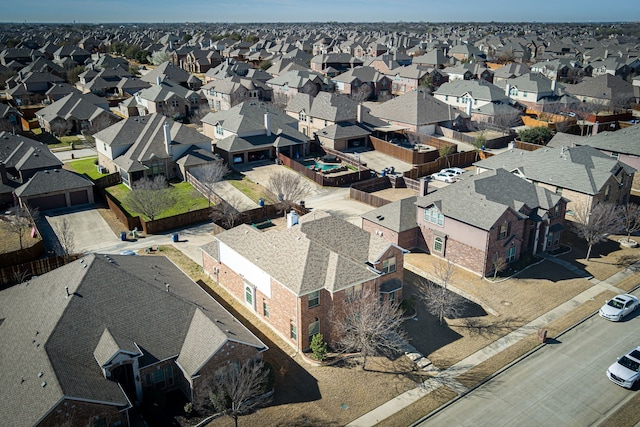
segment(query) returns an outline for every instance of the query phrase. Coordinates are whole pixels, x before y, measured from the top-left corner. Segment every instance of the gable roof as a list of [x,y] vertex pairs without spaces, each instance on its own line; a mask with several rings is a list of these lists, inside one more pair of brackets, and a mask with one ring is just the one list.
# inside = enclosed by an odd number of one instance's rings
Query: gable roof
[[407,93],[378,105],[372,106],[371,111],[372,115],[381,119],[387,120],[419,126],[454,120],[462,114],[460,111],[435,98],[421,89],[417,89]]
[[553,207],[560,201],[561,197],[542,187],[537,186],[503,169],[499,169],[470,176],[463,180],[422,197],[417,198],[416,205],[423,208],[435,205],[443,215],[484,230],[488,231],[507,210],[511,210],[517,215],[523,218],[527,216],[521,209],[525,206],[532,210],[532,214],[540,216],[537,209],[545,211]]
[[25,137],[21,135],[14,135],[7,132],[0,132],[0,161],[4,162],[7,168],[14,168],[18,170],[24,170],[48,168],[52,169],[61,167],[63,164],[48,148],[45,144]]
[[414,206],[418,196],[412,196],[381,206],[362,215],[363,218],[395,232],[400,233],[417,227],[416,214]]
[[392,245],[384,239],[371,234],[348,222],[319,211],[302,216],[299,223],[285,230],[262,232],[245,224],[216,235],[216,240],[201,249],[218,260],[223,250],[219,250],[221,244],[230,248],[299,296],[324,288],[333,292],[379,277],[379,273],[370,268],[368,264],[376,262]]
[[[141,367],[173,357],[183,357],[185,372],[192,376],[198,375],[197,362],[206,359],[206,351],[213,351],[226,341],[233,341],[252,346],[260,351],[266,348],[263,343],[165,257],[135,257],[92,254],[24,283],[0,292],[0,331],[0,386],[4,392],[0,404],[0,412],[17,425],[34,425],[63,398],[75,399],[112,405],[122,408],[130,405],[118,383],[104,378],[100,365],[109,359],[108,353],[116,348],[144,354],[139,360]],[[209,328],[202,328],[196,324],[204,321],[202,315],[209,319]],[[166,283],[170,284],[170,292],[166,291]]]
[[92,181],[76,173],[63,169],[54,169],[52,170],[38,171],[25,183],[15,190],[16,195],[20,197],[29,197],[52,192],[65,191],[90,188],[94,185]]
[[108,105],[108,102],[104,99],[91,94],[80,94],[72,92],[48,106],[36,112],[36,115],[49,123],[56,118],[60,118],[67,120],[74,118],[78,120],[84,120],[91,121],[102,115],[108,115],[114,118],[118,117],[98,105],[93,101]]
[[[597,149],[607,151],[634,156],[640,156],[640,125],[636,125],[615,131],[598,132],[598,134],[587,137],[583,137],[571,135],[565,145],[569,146],[573,144],[578,145],[588,145]],[[555,140],[561,133],[557,133],[550,143]]]
[[584,145],[570,148],[543,148],[530,152],[517,149],[509,150],[495,156],[473,163],[477,167],[487,169],[496,169],[503,168],[509,171],[515,171],[516,169],[528,179],[537,182],[541,182],[587,194],[594,195],[600,192],[607,181],[610,177],[618,174],[621,170],[625,170],[628,175],[636,172],[633,168],[607,155],[592,147]]

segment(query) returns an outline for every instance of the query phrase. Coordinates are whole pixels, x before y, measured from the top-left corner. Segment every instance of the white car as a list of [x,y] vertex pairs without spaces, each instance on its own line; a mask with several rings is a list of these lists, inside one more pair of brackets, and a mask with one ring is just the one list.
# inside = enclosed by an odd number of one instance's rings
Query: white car
[[438,172],[431,175],[432,179],[448,183],[453,183],[455,180],[455,176],[451,174],[442,172]]
[[443,169],[439,172],[441,173],[450,174],[454,176],[455,177],[457,177],[461,175],[466,172],[466,170],[461,168],[455,167],[451,167],[453,168],[449,168]]
[[620,358],[607,369],[607,377],[615,383],[625,388],[631,389],[636,382],[640,379],[640,347],[636,347]]
[[638,308],[638,298],[629,294],[620,294],[609,300],[599,309],[599,315],[604,318],[613,321],[619,321],[634,311]]

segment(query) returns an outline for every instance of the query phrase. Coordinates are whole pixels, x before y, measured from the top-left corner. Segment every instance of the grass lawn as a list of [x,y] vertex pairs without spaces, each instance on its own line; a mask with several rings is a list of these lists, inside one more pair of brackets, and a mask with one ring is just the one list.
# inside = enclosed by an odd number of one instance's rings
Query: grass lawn
[[95,164],[96,157],[91,157],[67,163],[72,169],[74,171],[81,174],[85,174],[91,178],[91,179],[95,180],[106,175],[98,172],[97,167]]
[[256,184],[247,178],[243,176],[238,175],[234,175],[229,181],[233,186],[243,193],[257,204],[260,198],[264,199],[265,203],[269,204],[276,203],[277,201],[270,192],[266,190],[263,186]]
[[53,144],[48,144],[49,149],[50,148],[58,148],[69,147],[72,143],[76,145],[78,145],[82,143],[82,141],[76,136],[65,136],[57,138],[57,139],[61,142]]
[[[176,202],[172,207],[160,213],[155,219],[160,219],[204,208],[208,206],[208,201],[187,182],[171,183],[171,185],[174,189],[174,195]],[[120,184],[105,189],[120,202],[122,207],[128,211],[130,215],[142,217],[146,221],[150,220],[144,215],[134,211],[129,207],[126,201],[128,195],[130,191],[124,184]]]

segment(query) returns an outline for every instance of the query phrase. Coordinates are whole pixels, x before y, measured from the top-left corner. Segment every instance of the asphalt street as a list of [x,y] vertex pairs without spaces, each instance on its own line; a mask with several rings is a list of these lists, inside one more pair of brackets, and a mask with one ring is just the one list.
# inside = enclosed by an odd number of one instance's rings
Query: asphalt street
[[418,424],[420,426],[516,426],[520,427],[535,426],[584,426],[596,424],[637,392],[625,389],[611,382],[606,376],[606,369],[619,357],[635,346],[640,345],[639,323],[638,314],[634,314],[624,321],[615,323],[594,316],[557,338],[557,342],[546,345],[481,386]]

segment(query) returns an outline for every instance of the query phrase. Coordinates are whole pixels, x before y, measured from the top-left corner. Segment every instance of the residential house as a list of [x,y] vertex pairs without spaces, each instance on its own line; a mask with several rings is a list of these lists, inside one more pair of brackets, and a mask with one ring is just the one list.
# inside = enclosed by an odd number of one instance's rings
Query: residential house
[[383,238],[388,241],[404,249],[412,249],[418,247],[418,227],[416,217],[416,205],[417,196],[411,196],[382,206],[372,210],[362,215],[362,229]]
[[20,122],[22,115],[19,110],[10,105],[0,103],[0,131],[11,131],[20,126]]
[[552,98],[557,95],[556,88],[556,80],[552,80],[538,73],[528,73],[514,78],[495,82],[498,87],[503,88],[512,100],[531,108],[536,108],[544,98]]
[[364,291],[370,291],[376,300],[398,302],[402,300],[403,257],[405,252],[401,248],[346,221],[320,211],[301,216],[298,223],[284,230],[264,232],[245,224],[217,234],[213,242],[202,247],[204,270],[210,275],[241,304],[253,312],[296,351],[308,350],[312,336],[320,333],[329,345],[335,349],[338,339],[335,323],[339,321],[350,299],[361,297]]
[[277,103],[286,105],[289,100],[298,93],[305,93],[314,96],[323,89],[324,82],[322,76],[314,72],[296,70],[292,70],[266,81],[266,85],[272,89],[272,100]]
[[84,205],[89,205],[94,203],[93,191],[93,182],[86,177],[64,169],[58,168],[50,170],[38,171],[25,183],[15,189],[15,194],[20,205],[39,209],[40,212],[48,210]]
[[151,177],[162,175],[169,179],[178,177],[184,180],[186,176],[186,172],[179,162],[184,156],[193,156],[199,162],[189,162],[189,167],[195,167],[216,160],[212,152],[211,138],[207,137],[196,130],[174,121],[160,114],[151,114],[146,116],[134,117],[123,120],[99,132],[94,135],[99,164],[111,173],[118,172],[124,184],[131,187],[134,182],[144,177]]
[[532,70],[525,64],[510,63],[502,66],[494,70],[493,71],[493,75],[494,83],[515,78],[528,73]]
[[213,139],[215,150],[229,165],[241,164],[275,159],[279,153],[295,158],[307,155],[309,151],[309,143],[311,138],[298,131],[297,121],[278,111],[268,111],[265,105],[252,102],[243,102],[228,110],[208,114],[202,119],[203,127],[203,133]]
[[447,54],[448,56],[456,59],[456,60],[465,62],[475,60],[485,60],[487,55],[472,44],[462,43],[454,46],[448,50]]
[[310,62],[310,69],[316,72],[326,74],[328,69],[332,69],[339,73],[355,67],[363,65],[363,61],[360,59],[349,54],[341,53],[328,53],[314,56]]
[[201,108],[203,104],[206,104],[206,98],[201,92],[188,89],[181,85],[169,79],[160,80],[159,76],[157,82],[148,88],[136,92],[134,96],[137,104],[140,115],[159,113],[175,119],[181,119],[188,117]]
[[[640,125],[636,125],[615,131],[610,131],[600,132],[594,135],[585,137],[557,132],[546,146],[555,148],[568,147],[583,145],[591,146],[629,166],[636,170],[640,170],[640,146],[637,141],[640,141]],[[637,188],[640,187],[640,175],[634,175],[634,180],[633,187]]]
[[513,149],[474,163],[478,172],[503,168],[520,177],[567,199],[567,214],[569,220],[577,209],[585,209],[588,213],[596,204],[606,202],[621,204],[628,203],[635,169],[591,146],[584,145],[579,147],[543,148],[533,151]]
[[258,99],[258,90],[250,92],[240,81],[234,81],[231,77],[223,80],[215,80],[208,83],[201,88],[206,97],[210,108],[216,111],[228,110],[238,104],[251,98]]
[[146,74],[140,77],[142,80],[152,84],[157,84],[158,78],[161,81],[169,80],[192,91],[198,91],[202,85],[202,81],[192,74],[168,61],[166,61],[150,71]]
[[417,240],[420,247],[436,257],[440,257],[481,276],[485,276],[493,272],[497,264],[516,262],[525,254],[535,254],[559,248],[566,202],[562,196],[541,186],[537,186],[501,168],[474,175],[454,184],[417,198],[416,203],[419,234]]
[[503,90],[497,86],[482,80],[455,80],[443,84],[432,94],[435,98],[464,112],[474,120],[478,118],[473,116],[476,111],[483,111],[479,114],[486,117],[488,110],[484,107],[490,104],[502,104],[508,106],[510,100]]
[[17,75],[6,81],[7,90],[6,88],[7,99],[11,101],[17,106],[38,104],[42,102],[46,97],[45,93],[54,85],[63,83],[64,79],[55,75],[50,73],[32,72],[25,74],[19,72]]
[[427,69],[413,64],[408,66],[400,67],[390,71],[387,75],[392,79],[392,95],[399,96],[418,89],[422,81],[429,74]]
[[50,151],[46,145],[38,141],[27,138],[21,135],[7,132],[0,132],[0,206],[4,206],[13,204],[14,200],[12,195],[16,188],[25,183],[34,175],[39,171],[58,169],[62,167],[63,163]]
[[321,92],[315,97],[303,93],[299,93],[290,100],[285,109],[286,114],[298,121],[298,130],[311,137],[320,130],[338,123],[347,122],[355,123],[358,102],[350,97],[334,93]]
[[466,117],[462,112],[433,97],[423,90],[415,90],[387,101],[371,107],[371,115],[385,121],[391,125],[398,126],[411,132],[432,135],[436,133],[436,126],[452,127],[453,125]]
[[70,94],[39,110],[35,113],[41,128],[58,136],[63,136],[70,132],[76,134],[86,131],[94,130],[100,130],[120,120],[118,116],[110,112],[106,99],[90,94],[83,94],[70,93]]
[[582,82],[575,85],[565,85],[564,90],[575,97],[581,102],[606,106],[613,108],[627,108],[629,104],[637,101],[634,92],[632,84],[619,77],[608,74],[604,74],[597,77],[585,78]]
[[433,49],[421,55],[413,57],[412,62],[414,64],[420,65],[433,68],[442,69],[450,64],[450,58],[446,56],[446,55],[442,49]]
[[224,308],[165,257],[142,257],[92,254],[0,292],[0,316],[3,320],[0,342],[0,383],[4,394],[0,402],[0,412],[16,425],[48,426],[57,425],[134,425],[129,416],[130,409],[143,403],[151,404],[170,391],[182,392],[187,400],[199,405],[208,400],[208,385],[218,369],[228,364],[261,358],[266,346]]
[[531,65],[531,72],[539,73],[552,80],[565,81],[571,81],[576,82],[580,80],[585,74],[582,64],[578,61],[567,58],[559,58],[557,59],[544,61]]
[[384,74],[379,72],[374,67],[361,66],[349,70],[333,78],[332,80],[335,86],[335,92],[342,94],[349,95],[362,102],[372,98],[376,99],[379,96],[386,96],[390,93],[391,87],[391,79]]

